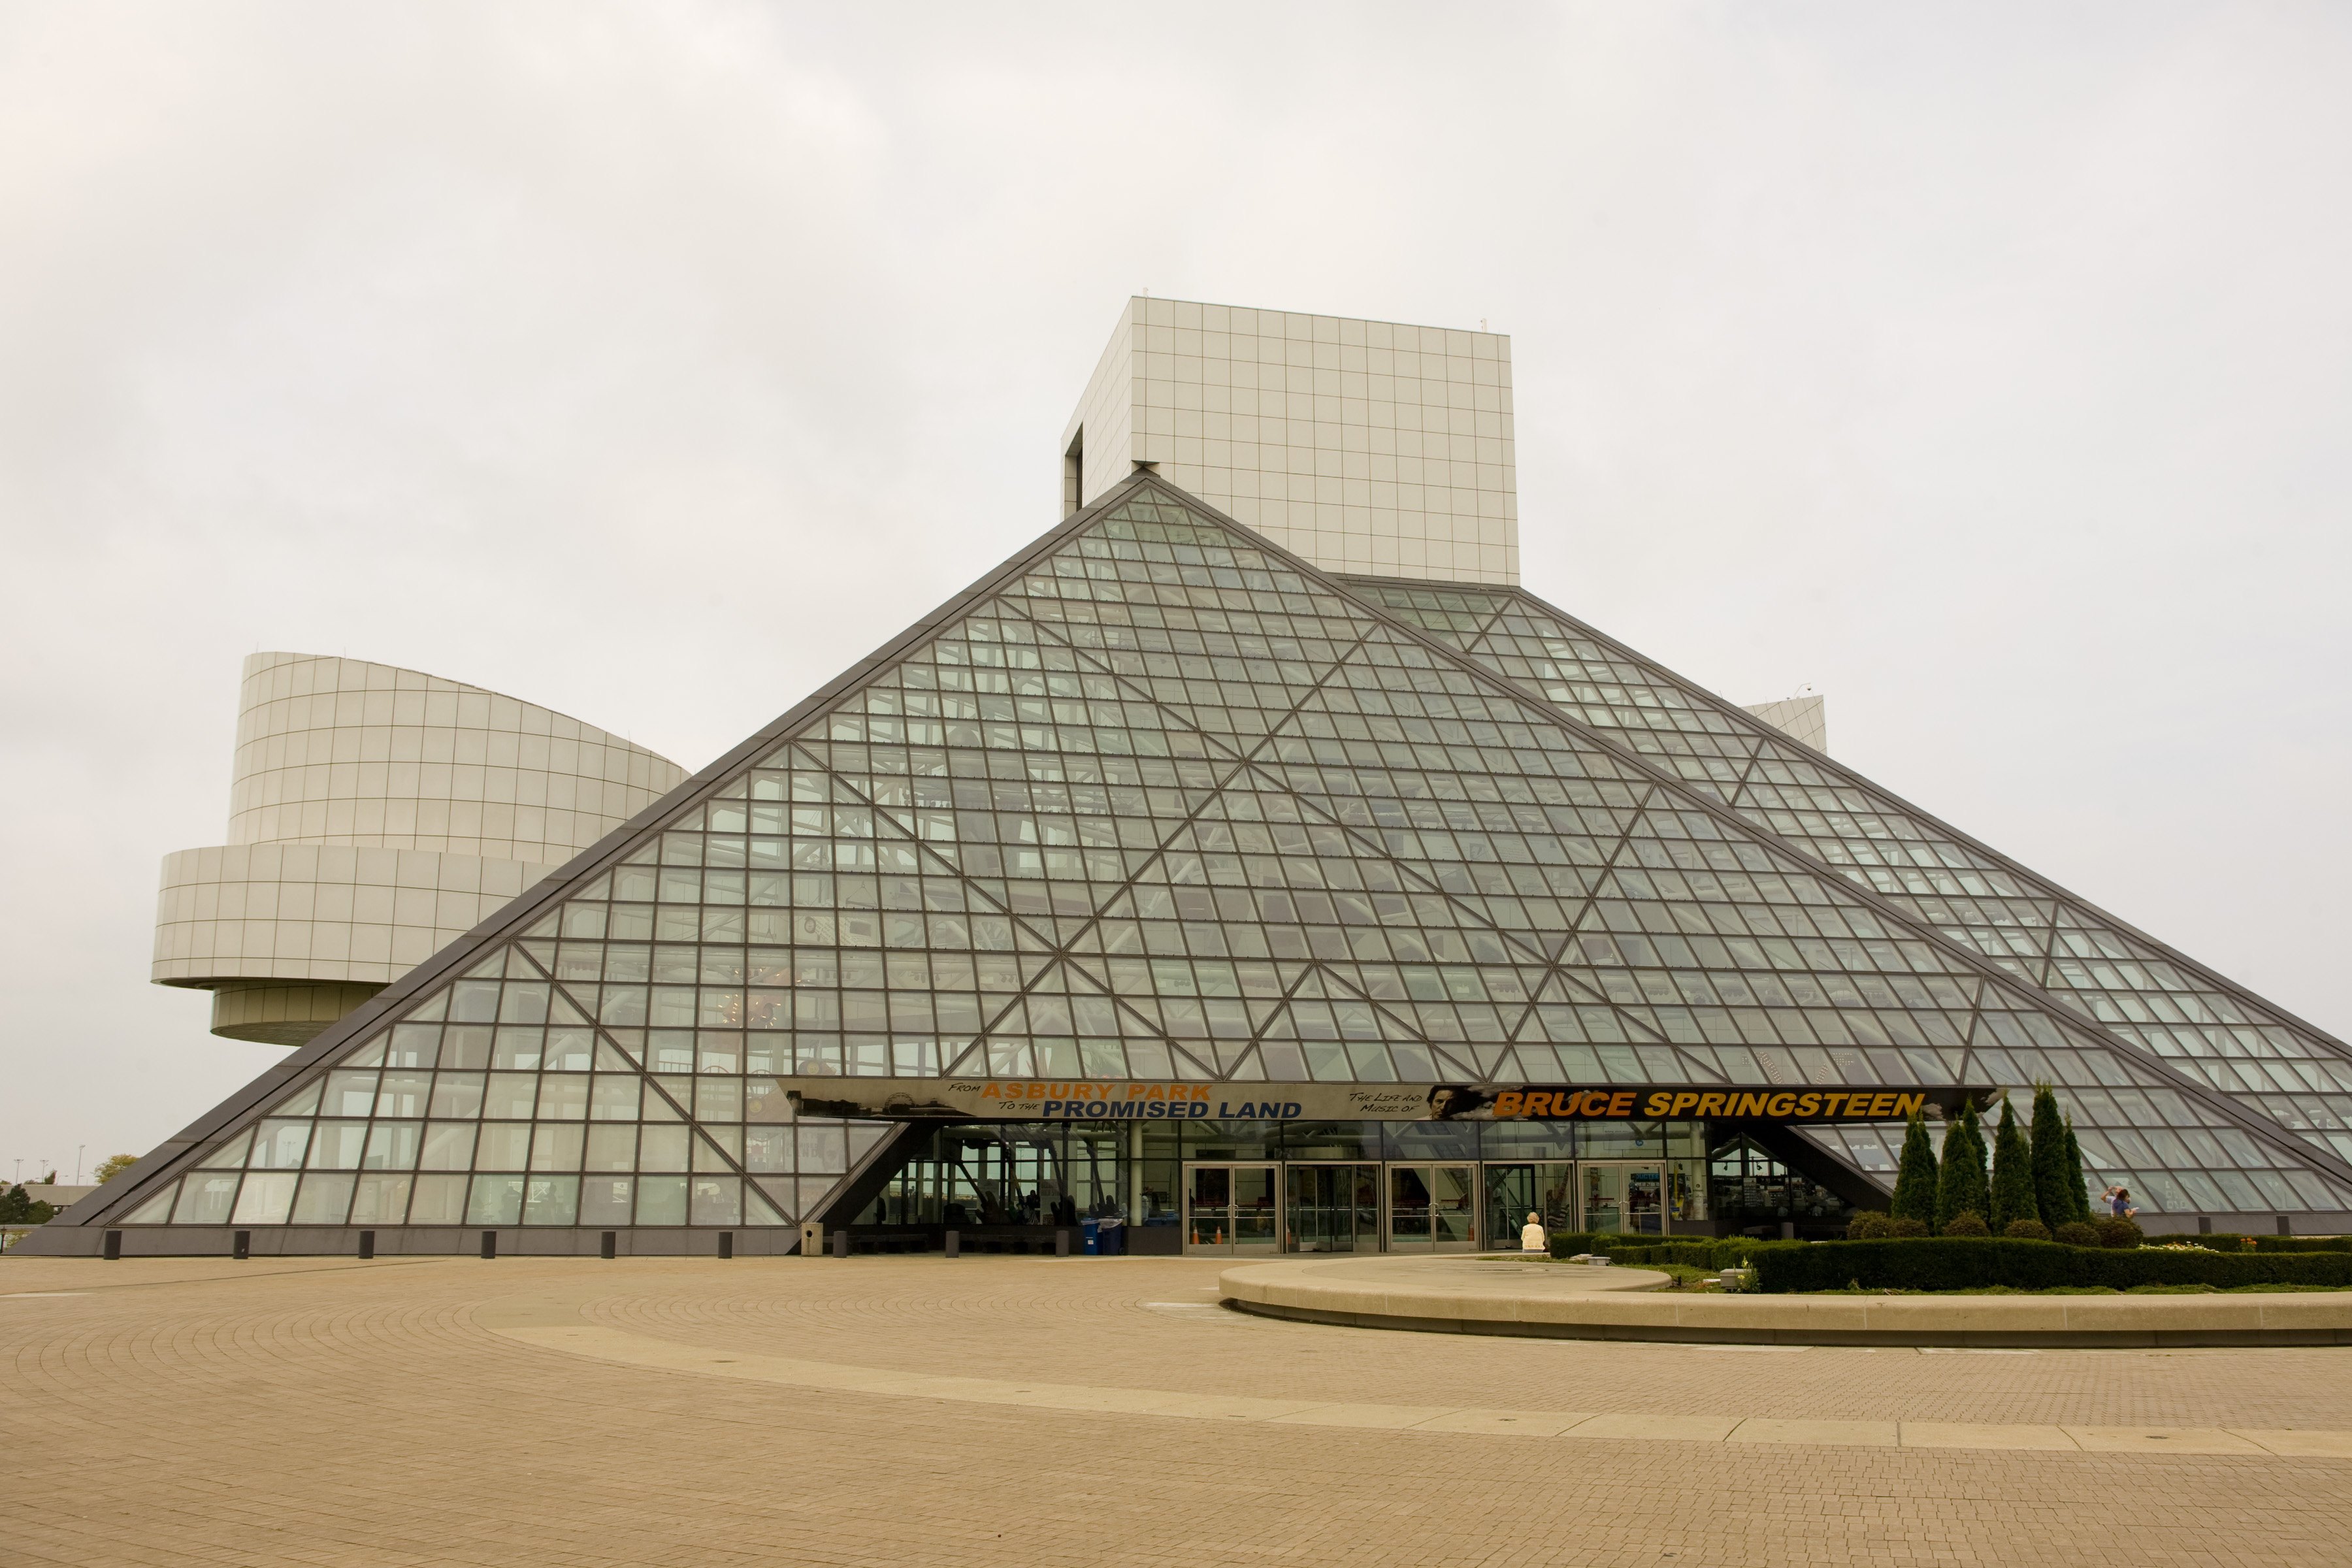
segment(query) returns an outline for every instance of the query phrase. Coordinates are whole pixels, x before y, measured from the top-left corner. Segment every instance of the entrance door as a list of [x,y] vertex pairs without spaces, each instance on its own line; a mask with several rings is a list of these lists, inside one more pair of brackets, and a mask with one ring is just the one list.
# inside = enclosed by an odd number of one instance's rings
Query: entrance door
[[1413,1251],[1467,1250],[1475,1246],[1478,1231],[1475,1167],[1467,1164],[1423,1165],[1390,1165],[1388,1243],[1391,1250]]
[[1484,1167],[1486,1235],[1490,1249],[1507,1250],[1515,1247],[1529,1214],[1538,1214],[1547,1232],[1572,1232],[1578,1228],[1576,1188],[1573,1165],[1563,1161],[1528,1163],[1488,1164]]
[[1583,1194],[1582,1229],[1594,1232],[1649,1235],[1667,1234],[1663,1169],[1657,1164],[1586,1163],[1580,1166]]
[[1284,1249],[1294,1252],[1379,1251],[1380,1169],[1377,1165],[1294,1163],[1285,1167],[1286,1223]]
[[1276,1166],[1269,1164],[1195,1164],[1186,1168],[1185,1229],[1187,1252],[1225,1256],[1274,1254],[1278,1248]]

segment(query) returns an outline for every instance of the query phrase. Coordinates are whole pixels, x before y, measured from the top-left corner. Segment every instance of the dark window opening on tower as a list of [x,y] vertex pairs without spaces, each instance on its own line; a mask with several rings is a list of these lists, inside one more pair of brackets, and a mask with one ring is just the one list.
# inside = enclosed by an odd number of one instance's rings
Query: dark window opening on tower
[[1065,457],[1064,489],[1064,515],[1068,516],[1079,510],[1084,503],[1083,426],[1081,426]]

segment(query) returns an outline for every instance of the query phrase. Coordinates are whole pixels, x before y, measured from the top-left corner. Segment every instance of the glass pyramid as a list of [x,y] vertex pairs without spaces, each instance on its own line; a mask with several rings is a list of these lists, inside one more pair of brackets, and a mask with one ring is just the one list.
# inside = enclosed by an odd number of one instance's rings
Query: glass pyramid
[[[888,1124],[797,1118],[778,1080],[791,1075],[1342,1082],[1502,1081],[1708,1085],[2056,1084],[2098,1180],[2127,1182],[2151,1211],[2216,1215],[2342,1212],[2352,1200],[2352,1052],[1520,591],[1330,577],[1150,475],[1138,475],[749,741],[152,1153],[74,1226],[541,1228],[549,1240],[617,1228],[771,1230],[826,1218],[906,1141]],[[1805,1129],[1821,1153],[1882,1188],[1891,1184],[1900,1126]]]

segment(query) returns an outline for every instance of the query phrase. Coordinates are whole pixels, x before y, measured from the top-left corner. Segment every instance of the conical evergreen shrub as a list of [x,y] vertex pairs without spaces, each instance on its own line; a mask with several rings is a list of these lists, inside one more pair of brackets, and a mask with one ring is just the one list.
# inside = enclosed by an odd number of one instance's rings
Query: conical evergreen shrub
[[2032,1103],[2031,1135],[2032,1177],[2039,1218],[2052,1228],[2076,1217],[2065,1191],[2069,1177],[2064,1127],[2053,1086],[2046,1082],[2036,1085]]
[[2092,1217],[2084,1163],[2070,1116],[2065,1119],[2063,1137],[2067,1174],[2066,1194],[2069,1201],[2072,1217],[2075,1223],[2089,1224]]
[[1958,1120],[1949,1123],[1942,1150],[1937,1203],[1937,1226],[1939,1232],[1962,1212],[1972,1212],[1981,1218],[1990,1207],[1990,1198],[1985,1166],[1986,1154],[1976,1110],[1972,1102],[1966,1105]]
[[1915,1111],[1909,1121],[1890,1209],[1893,1219],[1914,1218],[1931,1227],[1936,1224],[1939,1169],[1922,1112]]
[[1995,1235],[2006,1234],[2008,1226],[2018,1220],[2039,1220],[2032,1150],[2026,1134],[2015,1118],[2012,1103],[2004,1096],[1993,1149],[1990,1226]]

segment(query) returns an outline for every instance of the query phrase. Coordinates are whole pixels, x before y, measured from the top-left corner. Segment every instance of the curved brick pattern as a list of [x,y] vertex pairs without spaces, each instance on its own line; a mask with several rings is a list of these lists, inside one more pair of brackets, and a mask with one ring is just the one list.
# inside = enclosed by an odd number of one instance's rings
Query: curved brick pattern
[[[1997,1354],[1545,1342],[1375,1333],[1254,1320],[1214,1308],[1217,1265],[1204,1260],[909,1259],[680,1261],[97,1262],[9,1258],[0,1265],[0,1443],[41,1457],[40,1503],[12,1514],[11,1563],[1306,1564],[1800,1563],[2334,1564],[2352,1520],[2352,1464],[2289,1451],[2281,1429],[2338,1428],[2352,1403],[2352,1360],[2326,1350]],[[941,1378],[1366,1407],[1360,1423],[1175,1419],[829,1388],[601,1361],[519,1343],[489,1325],[532,1302],[600,1331],[719,1360],[771,1357]],[[1507,1418],[1519,1412],[1605,1415],[1530,1445]],[[1444,1427],[1399,1428],[1376,1406],[1467,1411]],[[1985,1427],[2011,1429],[2018,1447],[1983,1447]]]

